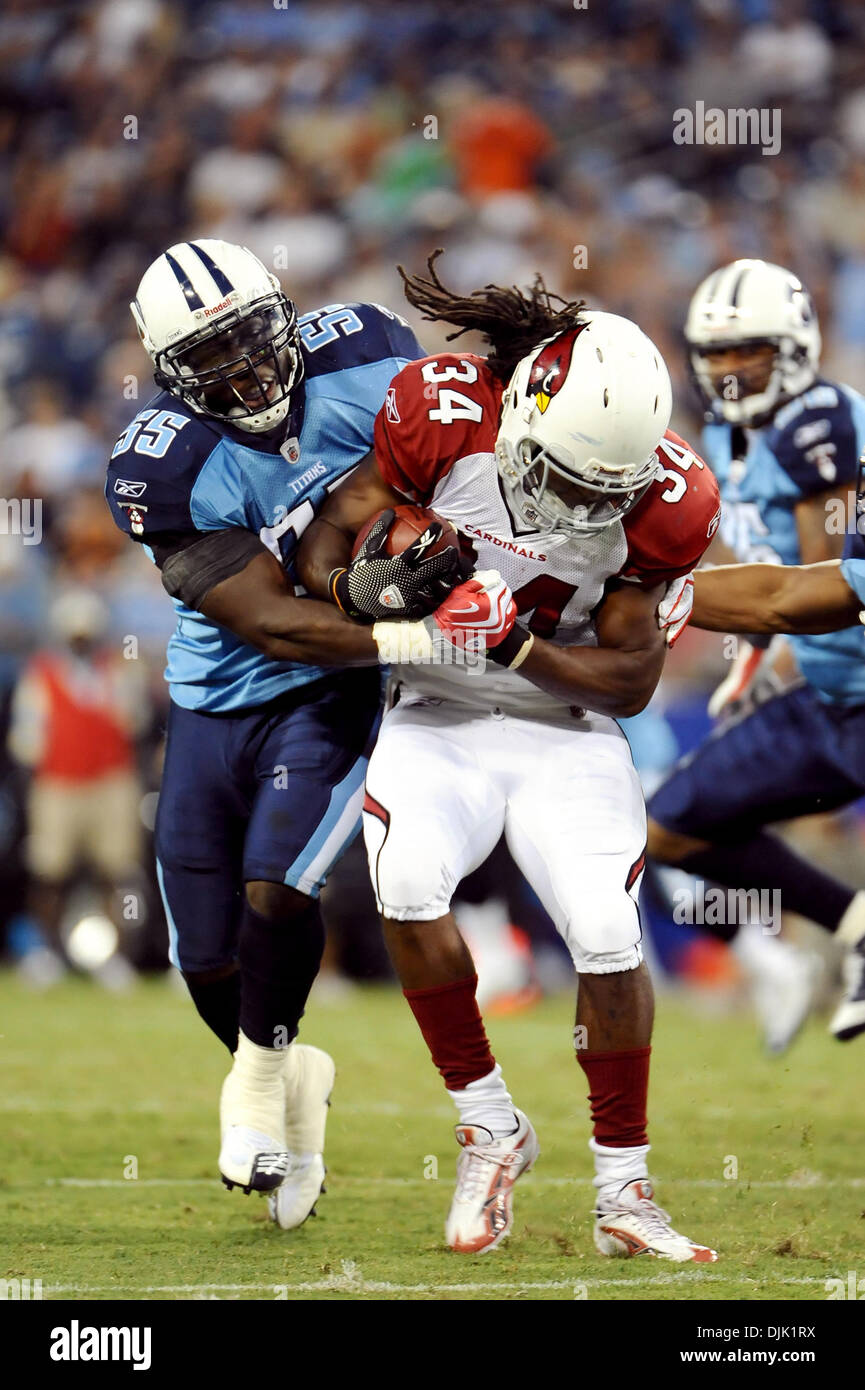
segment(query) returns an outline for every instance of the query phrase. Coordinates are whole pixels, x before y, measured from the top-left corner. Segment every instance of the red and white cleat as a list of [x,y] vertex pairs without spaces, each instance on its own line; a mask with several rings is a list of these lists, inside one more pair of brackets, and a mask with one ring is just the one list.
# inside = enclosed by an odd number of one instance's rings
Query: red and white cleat
[[447,1243],[453,1250],[464,1253],[482,1253],[497,1246],[510,1231],[512,1224],[512,1191],[515,1181],[533,1166],[540,1152],[536,1133],[525,1115],[516,1109],[517,1129],[510,1135],[495,1140],[490,1131],[481,1126],[457,1125],[455,1132],[462,1151],[457,1163],[457,1184],[445,1228]]
[[680,1262],[715,1262],[718,1257],[714,1250],[694,1243],[671,1228],[669,1215],[653,1202],[653,1187],[646,1179],[627,1184],[611,1203],[605,1203],[595,1214],[594,1243],[601,1255],[627,1258],[643,1255]]

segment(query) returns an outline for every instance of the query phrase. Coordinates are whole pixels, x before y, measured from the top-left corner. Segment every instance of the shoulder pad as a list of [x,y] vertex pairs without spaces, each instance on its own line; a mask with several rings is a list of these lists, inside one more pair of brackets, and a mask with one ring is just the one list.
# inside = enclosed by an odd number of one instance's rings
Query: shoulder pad
[[105,493],[114,520],[122,531],[139,540],[157,532],[195,529],[190,514],[190,498],[194,484],[204,464],[220,442],[221,435],[214,425],[193,414],[168,393],[162,392],[134,417],[114,446],[108,468]]
[[855,480],[859,451],[855,424],[850,400],[841,388],[829,382],[820,381],[778,411],[765,436],[766,443],[779,464],[806,498]]
[[427,504],[439,483],[459,459],[475,453],[493,453],[501,408],[502,384],[491,374],[483,358],[472,354],[443,353],[407,364],[393,380],[375,423],[375,450],[382,477],[394,488],[422,504]]
[[312,378],[393,358],[409,360],[423,356],[423,350],[409,324],[399,315],[384,306],[372,303],[355,303],[323,306],[300,317],[299,326],[306,377]]
[[687,573],[697,565],[717,529],[721,514],[720,494],[714,474],[694,450],[672,430],[668,430],[656,452],[664,471],[650,486],[646,495],[623,521],[628,544],[628,559],[622,575],[639,580],[647,586],[669,581]]

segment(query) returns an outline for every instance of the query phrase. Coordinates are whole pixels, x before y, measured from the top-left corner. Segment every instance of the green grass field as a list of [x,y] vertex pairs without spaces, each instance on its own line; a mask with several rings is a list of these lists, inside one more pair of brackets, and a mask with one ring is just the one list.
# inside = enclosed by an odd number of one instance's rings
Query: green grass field
[[656,1261],[605,1261],[595,1255],[590,1235],[591,1171],[583,1077],[569,1052],[573,1005],[567,997],[547,1001],[530,1014],[491,1020],[493,1045],[516,1100],[532,1117],[541,1141],[541,1160],[517,1189],[515,1229],[504,1247],[484,1257],[460,1257],[447,1250],[442,1239],[456,1156],[451,1108],[399,994],[385,990],[358,991],[340,1008],[310,1005],[303,1036],[333,1052],[339,1068],[329,1131],[327,1192],[315,1218],[295,1233],[281,1233],[267,1222],[265,1200],[224,1190],[216,1177],[217,1099],[227,1060],[185,999],[161,981],[142,985],[129,997],[112,997],[79,980],[38,996],[4,974],[0,978],[0,1277],[42,1279],[44,1299],[483,1299],[824,1300],[825,1281],[861,1267],[865,1188],[861,1161],[863,1045],[837,1045],[816,1022],[779,1061],[763,1058],[749,1017],[709,1018],[676,1000],[660,999],[650,1108],[656,1193],[679,1229],[719,1249],[719,1264],[684,1268]]

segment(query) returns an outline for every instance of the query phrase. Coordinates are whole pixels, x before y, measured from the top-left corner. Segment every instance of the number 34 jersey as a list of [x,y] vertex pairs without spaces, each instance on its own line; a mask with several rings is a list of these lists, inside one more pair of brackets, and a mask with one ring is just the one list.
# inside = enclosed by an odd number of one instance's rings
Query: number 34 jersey
[[[634,510],[596,535],[568,538],[523,529],[510,507],[497,470],[494,452],[503,387],[480,356],[442,354],[410,363],[394,379],[374,425],[378,468],[388,484],[413,501],[432,508],[449,521],[473,549],[476,570],[497,569],[513,592],[519,614],[532,632],[561,646],[598,645],[593,617],[609,581],[618,578],[649,589],[687,573],[699,562],[720,520],[720,499],[714,476],[704,462],[671,430],[658,447],[658,475]],[[542,718],[562,717],[568,708],[521,676],[486,662],[481,670],[469,661],[446,667],[398,666],[393,671],[405,693],[473,705],[496,706],[507,712]]]

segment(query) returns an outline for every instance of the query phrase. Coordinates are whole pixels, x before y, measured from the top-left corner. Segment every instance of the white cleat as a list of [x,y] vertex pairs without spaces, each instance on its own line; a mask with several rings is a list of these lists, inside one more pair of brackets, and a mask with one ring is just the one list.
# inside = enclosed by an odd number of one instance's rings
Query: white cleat
[[765,957],[760,975],[753,978],[753,996],[755,1008],[762,1026],[766,1049],[773,1054],[780,1054],[788,1048],[799,1032],[812,1010],[824,971],[822,959],[816,952],[773,940],[771,955]]
[[283,1230],[295,1229],[314,1213],[317,1199],[324,1190],[325,1168],[323,1153],[328,1110],[335,1077],[335,1064],[327,1053],[312,1046],[293,1043],[286,1052],[286,1095],[285,1138],[289,1161],[282,1184],[268,1195],[269,1217]]
[[515,1181],[533,1166],[540,1152],[537,1137],[531,1123],[521,1111],[515,1110],[517,1129],[510,1135],[495,1140],[490,1131],[481,1126],[457,1125],[455,1133],[462,1150],[457,1163],[457,1184],[445,1228],[447,1243],[454,1251],[479,1254],[494,1248],[507,1236],[512,1226],[512,1191]]
[[233,1068],[223,1083],[220,1105],[221,1145],[218,1163],[223,1183],[230,1189],[239,1185],[247,1195],[253,1191],[268,1192],[279,1186],[287,1173],[291,1156],[286,1149],[284,1131],[285,1109],[284,1081],[265,1092],[260,1090],[251,1095],[244,1087]]
[[321,1153],[302,1156],[289,1154],[289,1164],[282,1184],[268,1195],[268,1209],[271,1220],[283,1230],[290,1230],[299,1227],[311,1216],[316,1216],[316,1204],[320,1195],[326,1191],[325,1184],[326,1169]]
[[830,1032],[840,1041],[848,1041],[865,1031],[865,944],[861,943],[846,954],[843,961],[844,995],[830,1022]]
[[291,1154],[279,1148],[276,1141],[267,1135],[244,1126],[229,1126],[224,1137],[219,1157],[219,1167],[223,1183],[230,1189],[239,1185],[247,1196],[253,1191],[271,1192],[283,1182],[290,1165]]
[[605,1256],[628,1258],[641,1255],[681,1262],[715,1262],[718,1257],[716,1252],[707,1247],[696,1244],[672,1229],[669,1215],[654,1203],[651,1183],[645,1179],[627,1184],[611,1202],[604,1202],[595,1213],[594,1243],[599,1253]]

